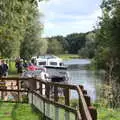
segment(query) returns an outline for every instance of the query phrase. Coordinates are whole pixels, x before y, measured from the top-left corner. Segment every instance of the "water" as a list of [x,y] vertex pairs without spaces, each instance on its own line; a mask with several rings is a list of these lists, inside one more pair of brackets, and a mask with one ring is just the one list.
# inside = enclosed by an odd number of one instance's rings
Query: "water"
[[[64,64],[68,66],[68,71],[70,80],[69,81],[70,84],[81,85],[85,86],[84,87],[87,91],[89,96],[90,96],[92,101],[95,101],[98,97],[99,99],[100,93],[100,87],[102,83],[104,77],[103,72],[100,71],[96,73],[95,71],[87,70],[85,66],[91,64],[91,61],[88,59],[73,59],[75,60],[65,61]],[[71,97],[74,98],[78,97],[77,96],[77,93],[73,91],[72,92]]]

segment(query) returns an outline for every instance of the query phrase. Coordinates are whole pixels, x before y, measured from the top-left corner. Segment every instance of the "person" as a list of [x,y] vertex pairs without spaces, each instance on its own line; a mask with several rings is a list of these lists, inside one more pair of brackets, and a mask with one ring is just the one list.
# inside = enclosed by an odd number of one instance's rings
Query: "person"
[[2,70],[2,75],[3,77],[7,77],[8,75],[8,66],[6,62],[4,61],[6,60],[2,60],[1,62]]
[[0,77],[2,77],[2,70],[1,59],[0,62]]
[[23,62],[23,66],[25,70],[27,70],[28,64],[27,60],[24,60]]
[[27,68],[28,71],[34,71],[38,69],[38,67],[34,65],[34,64],[30,62]]
[[19,76],[22,76],[23,70],[23,64],[21,59],[16,59],[16,61],[15,65],[17,69],[17,73],[21,75]]

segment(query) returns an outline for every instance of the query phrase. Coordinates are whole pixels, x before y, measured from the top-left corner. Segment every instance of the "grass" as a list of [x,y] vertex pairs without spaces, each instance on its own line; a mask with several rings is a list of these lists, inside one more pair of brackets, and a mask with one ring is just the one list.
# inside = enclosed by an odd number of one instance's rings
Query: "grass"
[[0,120],[42,120],[40,112],[30,105],[28,104],[14,103],[7,103],[3,102],[1,103],[0,104]]
[[[107,107],[101,102],[98,103],[98,102],[94,103],[93,106],[95,106],[97,110],[98,115],[98,119],[96,120],[120,120],[120,108],[116,109],[112,109],[108,107]],[[78,100],[74,99],[72,100],[71,101],[71,106],[73,107],[77,106],[77,101]]]
[[100,107],[97,109],[98,113],[98,120],[120,120],[120,108],[119,110],[117,109],[114,110],[109,108]]
[[76,59],[80,58],[80,56],[76,54],[59,54],[61,55],[56,55],[59,57],[63,59],[63,60]]
[[104,104],[102,103],[104,102],[95,102],[94,105],[97,109],[98,115],[98,120],[120,120],[120,108],[113,109],[108,107]]

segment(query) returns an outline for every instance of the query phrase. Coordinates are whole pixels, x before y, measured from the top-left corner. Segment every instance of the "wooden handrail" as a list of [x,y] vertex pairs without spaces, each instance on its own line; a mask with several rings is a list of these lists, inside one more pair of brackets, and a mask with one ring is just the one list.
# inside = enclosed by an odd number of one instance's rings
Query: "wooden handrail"
[[[31,83],[31,86],[34,86],[32,87],[28,87],[28,88],[30,91],[30,92],[39,97],[44,101],[50,104],[55,104],[53,105],[61,107],[65,109],[67,109],[66,110],[74,113],[77,114],[78,120],[97,120],[97,114],[96,109],[91,106],[90,98],[91,97],[87,96],[87,91],[83,89],[85,88],[83,86],[75,85],[66,84],[54,82],[44,81],[42,79],[34,78],[24,78],[14,77],[11,77],[7,78],[0,78],[1,81],[11,81],[15,80],[17,83],[17,89],[13,90],[14,89],[8,89],[0,88],[0,91],[18,92],[18,93],[18,97],[20,94],[19,93],[22,92],[29,92],[26,90],[21,90],[19,83],[21,81],[30,81],[28,82],[29,84]],[[70,96],[69,92],[70,90],[74,90],[77,91],[78,94],[79,108],[78,110],[70,107]],[[59,103],[58,98],[59,100],[58,89],[61,88],[62,88],[64,92],[63,91],[65,102],[64,104]],[[53,88],[54,94],[53,101],[50,97],[50,89]],[[45,91],[45,95],[43,95],[43,90],[42,85],[46,86],[45,87],[44,89]],[[36,87],[36,82],[39,83],[39,88]],[[38,90],[39,92],[39,93],[37,92]],[[19,97],[17,98],[20,99]],[[32,81],[32,83],[31,82]]]

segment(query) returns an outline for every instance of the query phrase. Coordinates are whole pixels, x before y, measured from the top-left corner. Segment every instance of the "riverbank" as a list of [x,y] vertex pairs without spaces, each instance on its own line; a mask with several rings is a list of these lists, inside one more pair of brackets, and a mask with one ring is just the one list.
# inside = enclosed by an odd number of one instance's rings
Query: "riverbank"
[[113,109],[105,106],[100,103],[98,103],[100,104],[96,103],[94,104],[97,109],[98,115],[98,120],[120,120],[120,109]]
[[59,57],[64,60],[76,59],[80,59],[80,56],[76,54],[59,54],[61,55],[56,55]]
[[[98,119],[96,120],[120,120],[120,109],[112,109],[108,107],[107,107],[101,102],[97,103],[99,102],[94,102],[93,105],[97,110],[97,115]],[[74,107],[74,109],[77,105],[77,100],[76,99],[72,99],[70,102],[72,107]]]

